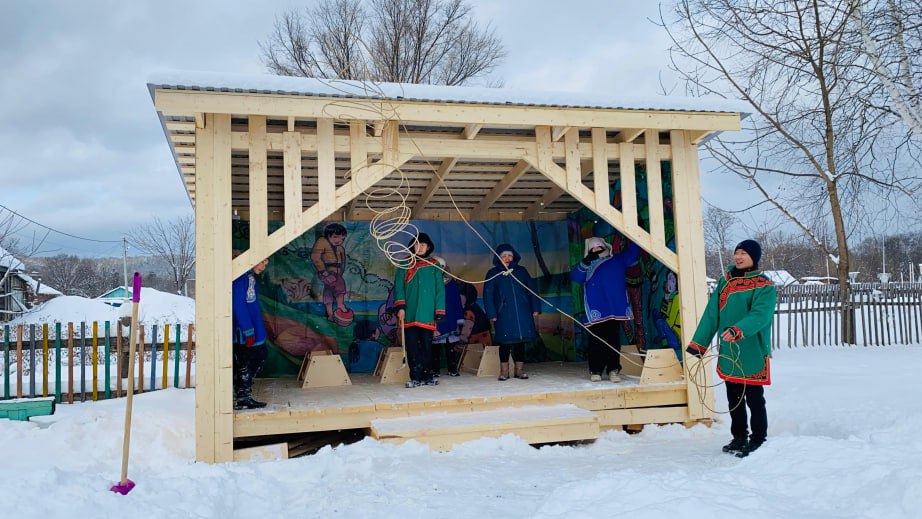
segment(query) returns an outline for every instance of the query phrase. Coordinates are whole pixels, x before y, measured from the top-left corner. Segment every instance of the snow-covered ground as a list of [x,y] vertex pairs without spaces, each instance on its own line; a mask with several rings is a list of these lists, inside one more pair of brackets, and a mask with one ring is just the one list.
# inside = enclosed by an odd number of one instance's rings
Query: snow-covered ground
[[[293,460],[210,465],[194,462],[194,394],[187,389],[140,394],[135,400],[130,476],[138,486],[125,497],[107,490],[119,478],[124,400],[59,406],[56,414],[27,423],[0,420],[2,508],[4,517],[246,517],[398,518],[465,517],[577,518],[582,517],[760,517],[810,518],[840,517],[922,518],[922,401],[918,374],[922,371],[922,346],[877,348],[831,347],[784,349],[775,353],[772,385],[767,391],[771,438],[758,452],[743,460],[719,452],[730,436],[728,419],[713,427],[648,427],[637,436],[611,431],[591,445],[533,448],[514,437],[477,440],[440,454],[414,443],[392,447],[369,439]],[[724,399],[723,387],[717,389],[718,403]]]

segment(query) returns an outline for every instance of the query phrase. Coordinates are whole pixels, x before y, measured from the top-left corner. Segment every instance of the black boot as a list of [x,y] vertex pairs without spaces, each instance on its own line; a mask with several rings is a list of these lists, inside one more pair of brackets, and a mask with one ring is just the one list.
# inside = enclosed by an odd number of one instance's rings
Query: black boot
[[240,370],[239,383],[235,388],[235,396],[234,409],[237,410],[263,408],[268,404],[253,399],[251,394],[254,376],[253,372],[245,366]]
[[742,438],[734,438],[731,442],[724,446],[723,445],[722,451],[725,453],[736,453],[741,451],[748,443],[748,439],[744,437]]
[[742,458],[747,457],[751,453],[757,450],[763,444],[765,440],[761,439],[750,439],[740,451],[735,454],[737,458]]

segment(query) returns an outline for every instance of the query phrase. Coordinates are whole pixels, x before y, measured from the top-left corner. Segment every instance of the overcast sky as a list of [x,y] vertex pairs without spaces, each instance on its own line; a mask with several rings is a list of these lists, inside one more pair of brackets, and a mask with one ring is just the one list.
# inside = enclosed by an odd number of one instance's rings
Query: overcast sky
[[[0,0],[0,204],[38,222],[73,235],[102,240],[117,240],[134,225],[150,222],[155,215],[168,220],[192,211],[147,90],[146,81],[152,72],[167,69],[263,74],[258,45],[271,30],[275,16],[290,8],[311,5],[311,1],[268,0],[253,2],[163,0],[33,2]],[[586,92],[647,94],[659,91],[661,77],[670,84],[666,34],[649,20],[658,17],[658,1],[584,0],[566,2],[539,0],[473,0],[476,19],[495,26],[509,53],[504,65],[493,74],[511,88]],[[84,255],[120,255],[119,243],[95,243],[51,235],[45,243],[45,252]],[[706,199],[714,196],[730,182],[744,189],[736,180],[705,175],[703,185]],[[31,225],[28,232],[41,230]]]

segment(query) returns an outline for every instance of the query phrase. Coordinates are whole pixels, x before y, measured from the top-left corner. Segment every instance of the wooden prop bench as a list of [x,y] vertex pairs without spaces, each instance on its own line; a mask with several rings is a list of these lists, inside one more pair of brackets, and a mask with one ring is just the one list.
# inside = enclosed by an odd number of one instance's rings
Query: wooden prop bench
[[413,439],[435,450],[450,450],[452,446],[484,437],[498,438],[507,434],[513,434],[532,444],[568,441],[593,440],[599,436],[599,423],[595,414],[571,404],[542,406],[508,407],[489,411],[462,413],[433,413],[407,417],[372,420],[370,432],[372,437],[386,443],[399,444]]
[[318,350],[305,355],[297,380],[302,381],[302,389],[351,385],[351,380],[339,355],[334,355],[328,350]]
[[500,371],[499,346],[496,346],[472,343],[464,346],[459,364],[459,372],[472,373],[479,377],[495,377],[499,375]]
[[41,397],[39,398],[29,398],[0,401],[0,419],[7,418],[11,420],[26,421],[33,416],[42,416],[55,414],[55,397]]

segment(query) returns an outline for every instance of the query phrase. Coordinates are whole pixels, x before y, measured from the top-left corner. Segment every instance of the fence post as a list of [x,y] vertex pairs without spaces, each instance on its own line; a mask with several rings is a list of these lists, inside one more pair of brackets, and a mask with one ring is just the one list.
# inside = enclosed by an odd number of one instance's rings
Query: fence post
[[23,325],[17,325],[17,398],[22,398],[23,369],[24,357],[22,345]]
[[104,346],[105,358],[104,371],[105,387],[104,392],[106,400],[111,398],[111,390],[110,385],[111,381],[110,376],[110,322],[105,320],[104,333],[105,334],[104,341]]
[[176,332],[175,349],[174,374],[174,388],[179,388],[179,374],[180,352],[181,326],[178,322],[175,327]]
[[42,343],[43,358],[42,363],[43,370],[42,391],[42,397],[48,397],[48,382],[49,366],[48,355],[49,351],[48,340],[48,324],[43,322],[42,331],[43,336]]
[[68,387],[68,403],[73,404],[74,382],[74,340],[73,323],[68,321],[68,370],[69,374]]
[[[144,385],[144,348],[145,340],[144,325],[139,325],[138,328],[139,337],[138,344],[138,363],[139,368],[138,373],[138,381],[136,393],[142,393]],[[128,339],[132,341],[132,338]]]
[[29,396],[33,398],[36,397],[35,363],[36,348],[35,343],[35,325],[30,323],[29,328],[30,334],[29,345],[30,349],[29,374],[29,380],[30,384],[29,391]]
[[91,354],[92,370],[92,400],[97,402],[98,398],[97,388],[98,384],[98,321],[92,321],[92,338],[91,342],[92,348]]
[[56,321],[55,326],[56,341],[55,342],[55,366],[56,370],[55,379],[55,389],[56,403],[60,404],[62,401],[62,390],[61,367],[61,323]]
[[156,371],[157,361],[156,363],[157,343],[156,343],[158,332],[158,325],[153,323],[151,337],[152,341],[151,354],[152,355],[150,377],[150,390],[152,391],[156,389]]
[[10,343],[9,336],[10,334],[9,325],[4,325],[4,399],[10,399],[10,379],[12,372],[10,368]]
[[81,373],[80,380],[81,402],[86,402],[86,397],[85,378],[86,372],[85,368],[86,356],[85,348],[86,336],[86,322],[80,322],[80,361]]
[[168,363],[169,341],[169,335],[170,325],[165,323],[164,328],[163,350],[162,371],[162,389],[166,389],[168,386]]
[[185,387],[189,389],[191,382],[191,368],[193,356],[193,336],[194,326],[190,323],[187,328],[187,349],[186,372],[186,383]]

